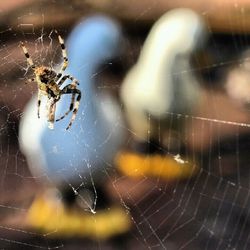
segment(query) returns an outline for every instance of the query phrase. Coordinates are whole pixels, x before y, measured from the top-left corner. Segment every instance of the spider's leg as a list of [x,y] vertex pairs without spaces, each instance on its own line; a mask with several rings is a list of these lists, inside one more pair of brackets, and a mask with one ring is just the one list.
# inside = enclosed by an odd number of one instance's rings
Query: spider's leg
[[58,38],[62,51],[63,59],[63,63],[61,68],[59,72],[62,73],[66,69],[68,65],[68,61],[67,54],[63,38],[59,35],[57,31],[55,31],[58,36]]
[[60,72],[56,75],[55,80],[56,83],[62,76],[62,73]]
[[[67,112],[65,112],[65,114],[60,117],[61,118],[56,119],[56,122],[61,120],[65,118],[73,109],[75,100],[75,97],[76,93],[72,93],[71,101],[70,106]],[[76,89],[76,85],[77,83],[75,79],[70,85],[67,86],[71,86],[72,89]]]
[[64,75],[58,83],[57,84],[59,88],[67,79],[70,79],[73,83],[74,81],[74,86],[75,84],[78,85],[79,85],[78,81],[73,77],[69,75]]
[[50,98],[52,99],[49,99],[47,105],[48,103],[48,127],[51,129],[55,128],[54,127],[55,116],[56,104],[56,100],[54,98]]
[[37,115],[39,119],[40,117],[40,112],[41,98],[41,92],[42,91],[38,90],[38,94],[37,105]]
[[35,66],[32,59],[31,58],[23,42],[21,42],[21,46],[25,56],[26,56],[27,62],[30,67],[34,70],[35,68]]
[[47,89],[48,98],[47,105],[47,120],[49,125],[47,126],[51,129],[55,128],[54,127],[55,113],[55,105],[56,103],[59,99],[54,98],[56,97],[52,89],[48,88]]
[[75,104],[73,109],[73,113],[69,124],[66,129],[67,131],[70,128],[76,117],[77,111],[78,111],[81,98],[81,92],[80,90],[73,87],[73,89],[71,84],[70,84],[66,86],[62,89],[61,94],[61,95],[64,94],[72,94],[77,95],[75,94],[79,95],[77,96]]

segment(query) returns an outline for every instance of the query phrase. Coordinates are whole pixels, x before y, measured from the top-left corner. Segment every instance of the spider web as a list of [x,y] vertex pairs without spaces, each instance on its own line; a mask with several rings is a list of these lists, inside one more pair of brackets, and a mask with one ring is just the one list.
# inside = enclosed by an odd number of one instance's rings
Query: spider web
[[[238,35],[231,31],[228,35],[210,33],[210,38],[206,49],[213,57],[211,61],[206,57],[194,56],[191,73],[198,75],[204,90],[204,99],[196,115],[171,113],[167,114],[169,118],[167,127],[170,131],[175,124],[183,123],[188,124],[186,131],[177,132],[173,137],[169,136],[164,143],[159,136],[157,148],[164,151],[165,157],[172,157],[179,161],[189,161],[200,167],[195,176],[183,180],[167,181],[159,177],[155,178],[145,175],[138,179],[122,175],[112,161],[103,163],[101,170],[105,175],[105,191],[112,201],[120,204],[132,219],[132,228],[128,234],[119,240],[128,249],[248,249],[250,244],[249,225],[250,188],[249,163],[249,133],[250,121],[247,104],[235,99],[230,93],[235,93],[227,83],[229,75],[236,70],[242,70],[247,76],[249,38],[248,34]],[[19,41],[25,41],[34,62],[56,67],[60,61],[60,50],[56,36],[53,31],[56,26],[47,26],[48,20],[44,10],[38,10],[41,25],[36,25],[37,10],[35,5],[17,15],[15,20],[9,21],[0,29],[0,73],[1,84],[0,95],[0,161],[1,165],[0,196],[0,249],[115,249],[122,246],[116,241],[94,241],[83,239],[52,238],[46,234],[38,233],[24,227],[22,220],[25,216],[35,195],[43,189],[43,176],[31,174],[26,161],[19,148],[18,124],[23,115],[24,108],[29,99],[36,94],[37,88],[34,84],[24,85],[32,75],[19,46]],[[127,38],[127,52],[116,61],[109,61],[92,76],[97,81],[96,92],[106,91],[117,98],[120,85],[126,72],[135,62],[148,30],[141,30],[139,26],[126,30]],[[67,181],[67,186],[79,195],[83,204],[83,213],[98,213],[96,206],[103,197],[98,191],[99,184],[91,170],[91,162],[87,159],[82,159],[89,167],[89,174],[84,176],[72,166],[80,180],[80,186],[85,187],[85,180],[90,181],[91,197],[77,193],[79,186],[75,186],[71,181]],[[122,126],[127,135],[125,146],[129,145],[138,135],[127,126]],[[141,18],[152,10],[147,6],[133,23],[138,24]],[[63,37],[67,37],[71,29],[70,25],[59,29]],[[92,148],[97,158],[101,156],[96,148]],[[206,13],[218,11],[210,8],[203,15],[206,19]],[[229,26],[234,17],[229,14]],[[174,72],[177,76],[189,72]],[[109,137],[102,143],[108,145]],[[159,134],[163,129],[159,124]],[[105,170],[111,167],[112,171]],[[35,20],[27,22],[22,20]]]

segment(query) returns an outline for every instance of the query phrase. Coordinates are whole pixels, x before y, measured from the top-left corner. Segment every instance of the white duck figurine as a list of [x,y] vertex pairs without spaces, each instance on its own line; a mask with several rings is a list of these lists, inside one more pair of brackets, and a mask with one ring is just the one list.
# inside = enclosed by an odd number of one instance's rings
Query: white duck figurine
[[[165,132],[169,130],[169,121],[172,115],[184,114],[192,114],[199,102],[200,92],[200,88],[191,66],[190,62],[191,54],[199,48],[203,43],[206,36],[206,31],[204,23],[200,16],[190,9],[174,9],[163,15],[153,26],[142,48],[137,62],[127,74],[122,84],[121,91],[121,97],[124,104],[126,116],[135,141],[140,145],[143,143],[154,143],[158,144],[156,147],[163,148],[158,143],[160,136],[162,140]],[[148,164],[143,157],[143,162],[133,155],[132,157],[123,155],[118,162],[123,171],[130,175],[135,175],[140,172],[137,165],[146,165],[146,169],[154,165],[173,165],[173,160],[168,161],[165,156],[152,160],[147,156]],[[132,163],[131,168],[135,171],[128,173],[128,161]],[[177,155],[175,159],[178,163],[182,162]],[[166,177],[171,177],[171,173],[166,173]],[[182,127],[178,125],[173,129],[179,129]],[[146,147],[150,148],[150,144]]]
[[[124,138],[123,123],[123,118],[119,107],[110,95],[102,93],[97,93],[95,86],[95,75],[99,67],[104,63],[109,61],[119,53],[121,39],[122,37],[120,27],[115,22],[104,16],[93,16],[81,22],[74,28],[66,42],[66,48],[68,56],[68,66],[65,72],[65,75],[69,74],[77,79],[80,85],[76,87],[82,92],[82,97],[76,118],[70,129],[65,130],[70,120],[70,115],[60,121],[56,122],[53,129],[48,128],[47,117],[46,118],[47,111],[45,105],[40,110],[41,118],[38,120],[37,111],[37,100],[36,96],[27,104],[20,125],[20,130],[19,134],[21,150],[26,157],[32,174],[40,180],[48,180],[51,185],[63,189],[67,187],[71,189],[77,194],[79,186],[86,186],[90,185],[97,186],[108,176],[108,170],[113,167],[113,159],[122,144]],[[47,227],[48,221],[56,220],[48,216],[48,220],[40,223],[37,214],[40,210],[49,211],[48,204],[41,205],[41,200],[47,199],[50,195],[48,195],[34,204],[29,216],[31,223],[35,227]],[[67,111],[71,100],[71,96],[64,95],[57,103],[56,112],[56,116],[59,116]],[[93,206],[88,208],[95,214]],[[98,234],[98,227],[94,229]],[[47,103],[44,99],[41,103]]]

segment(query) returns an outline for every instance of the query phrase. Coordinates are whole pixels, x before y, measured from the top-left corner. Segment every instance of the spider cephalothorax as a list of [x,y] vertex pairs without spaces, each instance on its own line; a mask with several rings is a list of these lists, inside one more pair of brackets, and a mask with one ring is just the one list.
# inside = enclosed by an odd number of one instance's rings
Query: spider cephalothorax
[[[40,66],[35,66],[23,42],[21,46],[26,57],[29,66],[34,72],[35,78],[31,79],[31,81],[36,81],[38,85],[38,109],[37,114],[39,119],[40,117],[41,94],[48,97],[48,117],[49,127],[53,128],[55,117],[56,106],[56,102],[60,100],[61,95],[66,94],[72,94],[71,103],[69,109],[61,117],[56,120],[57,121],[61,120],[73,110],[73,114],[69,124],[66,129],[69,129],[75,119],[78,110],[81,97],[81,91],[75,87],[79,84],[75,78],[69,75],[63,75],[63,73],[67,67],[68,63],[68,60],[64,42],[60,35],[58,33],[58,39],[61,46],[63,58],[64,60],[61,68],[58,73],[51,68],[42,65]],[[67,79],[71,80],[71,83],[60,89],[61,86]],[[76,102],[75,100],[76,94],[77,95]]]
[[46,84],[50,83],[54,81],[55,81],[57,74],[55,71],[49,68],[44,66],[39,66],[41,67],[37,67],[34,71],[34,72],[36,76],[36,81],[39,82]]

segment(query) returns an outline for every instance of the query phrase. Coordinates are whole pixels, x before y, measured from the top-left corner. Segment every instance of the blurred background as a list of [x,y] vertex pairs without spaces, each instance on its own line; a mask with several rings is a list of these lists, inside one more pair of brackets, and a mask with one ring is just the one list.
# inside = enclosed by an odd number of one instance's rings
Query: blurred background
[[[10,0],[0,2],[0,104],[0,249],[242,249],[250,249],[250,173],[249,169],[250,123],[249,107],[250,97],[250,11],[250,1],[246,0],[175,1],[157,0],[136,1],[110,0],[66,0],[60,1]],[[36,118],[37,83],[26,83],[34,76],[20,47],[20,41],[24,42],[36,66],[46,65],[58,71],[62,61],[62,53],[55,30],[64,38],[69,58],[69,67],[65,72],[79,79],[82,97],[77,118],[69,132],[65,130],[71,116],[56,123],[53,131],[47,129],[46,118]],[[56,117],[66,112],[70,104],[70,98],[63,98]],[[46,106],[41,109],[42,116],[46,117]]]

